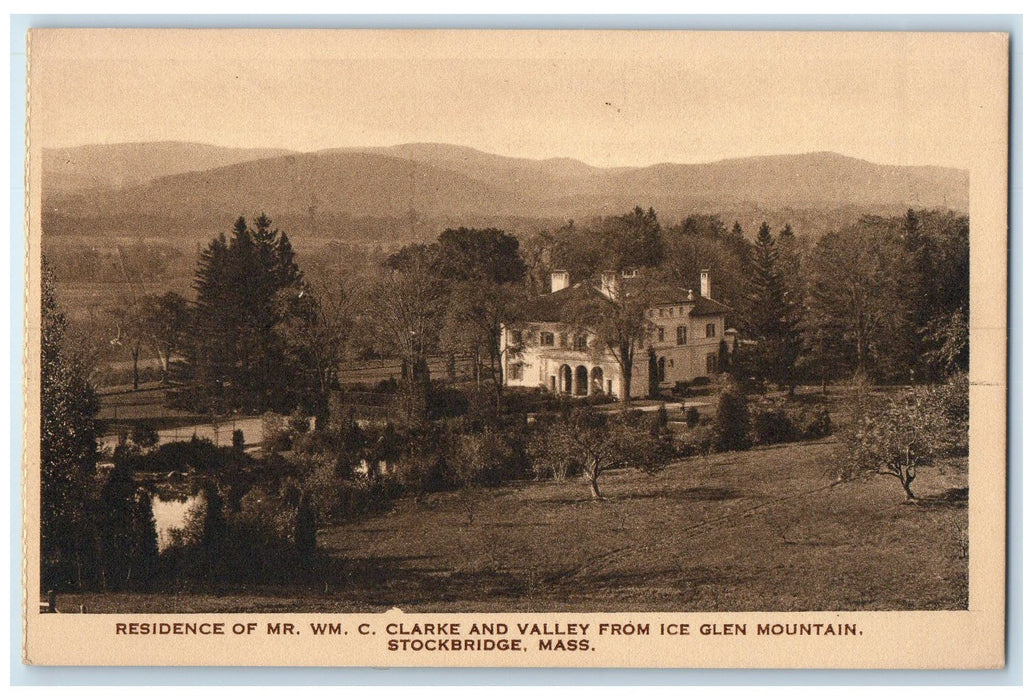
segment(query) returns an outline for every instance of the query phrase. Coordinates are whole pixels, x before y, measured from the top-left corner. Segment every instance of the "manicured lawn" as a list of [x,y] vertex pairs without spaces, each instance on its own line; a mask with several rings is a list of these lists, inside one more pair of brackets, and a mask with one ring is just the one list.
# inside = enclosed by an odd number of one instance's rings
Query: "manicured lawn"
[[587,486],[579,480],[515,484],[397,501],[392,511],[357,523],[328,527],[320,532],[320,547],[327,558],[316,581],[296,588],[224,592],[220,595],[66,595],[58,604],[76,609],[82,600],[90,611],[380,611],[394,606],[410,611],[681,611],[965,609],[968,596],[967,525],[967,471],[964,459],[945,460],[921,473],[915,484],[921,504],[905,506],[901,486],[887,477],[831,485],[827,471],[833,456],[834,438],[723,454],[679,462],[653,477],[631,470],[608,474],[600,481],[604,499],[592,502]]

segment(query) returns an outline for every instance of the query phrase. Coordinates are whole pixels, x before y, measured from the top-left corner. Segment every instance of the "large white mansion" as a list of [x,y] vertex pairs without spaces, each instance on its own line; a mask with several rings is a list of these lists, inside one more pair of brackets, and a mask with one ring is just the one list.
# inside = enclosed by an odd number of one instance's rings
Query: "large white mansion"
[[[730,353],[734,345],[735,330],[726,329],[726,317],[731,308],[710,298],[709,270],[702,270],[699,295],[688,289],[646,282],[633,273],[603,272],[597,284],[587,281],[571,286],[569,274],[561,269],[552,273],[551,293],[540,296],[527,315],[530,320],[503,330],[501,342],[505,385],[511,387],[543,388],[551,392],[581,396],[600,393],[619,397],[623,380],[618,361],[587,325],[572,322],[582,304],[594,297],[594,302],[615,303],[615,296],[636,285],[644,297],[643,340],[636,344],[632,366],[630,396],[637,397],[648,395],[650,390],[650,372],[654,372],[656,385],[661,389],[718,373],[721,342]],[[650,362],[651,352],[656,362]]]

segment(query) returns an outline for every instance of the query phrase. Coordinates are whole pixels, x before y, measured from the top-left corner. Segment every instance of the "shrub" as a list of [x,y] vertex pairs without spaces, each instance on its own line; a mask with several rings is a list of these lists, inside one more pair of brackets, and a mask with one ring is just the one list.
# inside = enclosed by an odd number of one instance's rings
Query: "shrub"
[[697,408],[693,406],[686,409],[684,415],[687,428],[692,428],[700,423],[700,414]]
[[446,485],[447,481],[445,457],[447,453],[447,436],[441,424],[428,424],[413,425],[398,442],[398,456],[393,460],[390,475],[392,480],[405,490],[417,494],[440,490]]
[[796,413],[794,417],[794,421],[801,433],[803,439],[816,439],[828,436],[832,431],[832,423],[830,415],[826,407],[816,411],[808,410],[803,410]]
[[350,487],[350,482],[338,474],[335,461],[332,456],[326,455],[312,456],[309,470],[304,479],[303,486],[307,492],[312,493],[312,503],[320,518],[323,522],[341,519],[345,516],[342,506],[348,499],[345,491]]
[[713,451],[715,440],[714,431],[711,424],[697,424],[684,433],[680,435],[675,443],[676,454],[680,457],[705,456]]
[[443,480],[442,475],[443,470],[440,458],[434,455],[412,454],[406,454],[401,457],[391,466],[390,477],[402,490],[417,495],[439,490]]
[[335,522],[353,521],[388,509],[392,498],[400,494],[397,486],[391,480],[353,479],[341,478],[337,473],[333,460],[328,458],[316,464],[303,481],[302,488],[309,497],[318,521],[326,523]]
[[556,419],[551,417],[542,417],[537,422],[527,441],[526,449],[534,477],[539,480],[551,479],[559,481],[573,475],[577,474],[577,463],[562,451],[554,449],[552,442],[552,426]]
[[784,409],[768,409],[754,412],[751,417],[754,443],[763,445],[790,442],[795,441],[801,438],[802,432],[797,425]]
[[152,427],[144,423],[138,423],[133,426],[128,438],[134,443],[141,448],[146,449],[153,447],[158,443],[159,437],[158,432]]
[[207,483],[196,505],[190,510],[185,528],[173,532],[172,543],[160,556],[168,576],[214,582],[280,582],[295,579],[309,568],[315,557],[317,513],[310,496],[293,480],[286,480],[278,487],[257,486],[248,490],[240,500],[240,508],[235,512],[225,512],[222,497],[213,485]]
[[428,414],[431,419],[438,419],[462,416],[468,412],[470,403],[466,395],[458,389],[445,385],[433,384],[428,396]]
[[135,471],[155,472],[165,474],[172,472],[189,472],[193,471],[209,474],[230,474],[241,470],[251,463],[251,458],[246,455],[234,452],[231,448],[217,447],[210,440],[194,437],[190,440],[166,443],[145,454],[118,453],[125,456],[125,463]]
[[689,380],[684,380],[676,381],[672,390],[672,395],[678,397],[685,397],[707,393],[707,388],[711,385],[712,381],[710,377],[706,376],[702,376]]
[[262,436],[262,448],[266,455],[291,450],[291,435],[285,420],[282,416],[272,412],[267,412],[261,416]]
[[308,433],[310,426],[310,418],[299,408],[292,412],[287,421],[287,429],[292,437],[299,436]]
[[481,485],[497,485],[507,480],[523,477],[526,473],[526,446],[522,432],[502,426],[495,426],[478,433],[458,434],[453,441],[454,447],[448,461],[450,479],[453,483],[468,486],[476,484]]
[[96,527],[98,558],[101,581],[108,590],[140,589],[150,582],[157,563],[157,533],[149,495],[146,490],[136,487],[133,481],[131,471],[124,465],[115,468],[102,488],[93,521]]
[[968,453],[969,403],[969,390],[968,373],[958,372],[949,377],[943,385],[936,387],[932,390],[933,401],[944,422],[944,433],[941,449],[945,454],[964,455]]
[[656,412],[655,423],[655,430],[660,431],[665,430],[667,427],[669,419],[665,404],[661,404]]
[[750,445],[750,418],[746,395],[737,384],[731,383],[722,392],[720,396],[714,422],[714,447],[718,450],[738,450],[747,449]]
[[253,488],[242,498],[240,511],[234,515],[228,524],[226,540],[223,546],[223,580],[264,581],[284,581],[294,577],[298,570],[294,547],[294,536],[296,509],[280,494],[273,493],[263,488]]
[[386,393],[390,394],[397,393],[400,385],[397,379],[393,376],[387,379],[383,380],[376,383],[373,388],[373,392],[378,393]]

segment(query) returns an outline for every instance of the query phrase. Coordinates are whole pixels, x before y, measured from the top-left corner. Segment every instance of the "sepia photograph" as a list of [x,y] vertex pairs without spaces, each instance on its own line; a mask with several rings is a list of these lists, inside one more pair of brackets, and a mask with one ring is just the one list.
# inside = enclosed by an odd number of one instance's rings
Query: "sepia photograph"
[[[649,644],[650,665],[966,665],[964,649],[915,648],[895,660],[889,631],[919,620],[986,646],[969,663],[996,666],[1003,657],[1008,91],[1007,34],[898,33],[32,29],[29,39],[25,524],[27,660],[45,663],[105,658],[106,651],[59,642],[72,625],[88,624],[129,663],[168,663],[151,641],[193,642],[192,663],[225,663],[245,652],[206,653],[204,635],[289,635],[375,643],[377,650],[313,659],[261,646],[263,662],[352,664],[387,653],[393,665],[471,665],[452,651],[503,654],[480,665],[637,665],[630,644]],[[751,661],[661,651],[668,635],[772,645]]]

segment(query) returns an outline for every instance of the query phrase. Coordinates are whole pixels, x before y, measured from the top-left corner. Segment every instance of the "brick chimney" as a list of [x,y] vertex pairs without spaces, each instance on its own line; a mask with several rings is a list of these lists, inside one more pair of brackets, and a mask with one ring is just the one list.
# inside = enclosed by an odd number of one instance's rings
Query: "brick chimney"
[[568,287],[570,282],[569,272],[565,270],[553,270],[551,274],[551,287],[550,291],[554,293],[562,290]]
[[701,297],[707,298],[711,298],[710,277],[709,269],[701,269],[700,279]]

